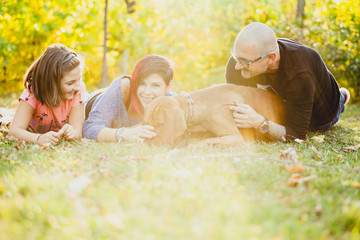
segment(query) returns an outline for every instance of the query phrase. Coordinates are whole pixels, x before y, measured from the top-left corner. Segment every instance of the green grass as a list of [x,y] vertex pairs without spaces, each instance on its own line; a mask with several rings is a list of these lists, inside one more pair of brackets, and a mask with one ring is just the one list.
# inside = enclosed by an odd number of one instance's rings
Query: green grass
[[[342,151],[343,147],[355,145],[360,142],[360,105],[351,105],[343,115],[340,122],[330,131],[325,134],[324,143],[316,143],[310,138],[321,133],[310,133],[306,143],[254,143],[239,147],[216,147],[196,145],[197,140],[184,140],[175,148],[150,146],[139,144],[98,143],[86,140],[71,143],[62,141],[58,146],[43,149],[31,144],[23,144],[2,137],[0,145],[1,156],[0,167],[0,239],[171,239],[360,239],[360,187],[355,185],[360,181],[359,151],[349,152]],[[317,177],[294,187],[286,185],[292,174],[287,168],[289,161],[280,159],[281,153],[292,146],[296,151],[299,162],[307,169],[301,175]],[[86,179],[83,187],[73,179]]]

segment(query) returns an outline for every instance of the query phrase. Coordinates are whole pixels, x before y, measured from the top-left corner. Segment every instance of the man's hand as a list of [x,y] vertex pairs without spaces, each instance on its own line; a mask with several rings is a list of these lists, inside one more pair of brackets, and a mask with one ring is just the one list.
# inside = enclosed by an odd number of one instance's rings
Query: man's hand
[[228,108],[233,111],[233,115],[236,125],[240,128],[258,128],[264,120],[264,117],[256,112],[255,110],[248,105],[247,104],[235,103],[234,107],[233,105]]

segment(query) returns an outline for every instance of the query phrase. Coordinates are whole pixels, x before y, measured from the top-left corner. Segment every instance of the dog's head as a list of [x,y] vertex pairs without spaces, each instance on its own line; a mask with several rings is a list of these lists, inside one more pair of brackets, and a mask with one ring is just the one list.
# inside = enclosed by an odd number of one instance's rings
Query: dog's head
[[186,123],[184,115],[184,111],[180,108],[179,104],[174,98],[167,96],[162,96],[155,99],[150,103],[148,105],[145,110],[144,119],[143,123],[146,125],[150,125],[155,128],[156,136],[148,141],[148,143],[153,144],[166,144],[173,145],[176,139],[184,133],[186,129]]

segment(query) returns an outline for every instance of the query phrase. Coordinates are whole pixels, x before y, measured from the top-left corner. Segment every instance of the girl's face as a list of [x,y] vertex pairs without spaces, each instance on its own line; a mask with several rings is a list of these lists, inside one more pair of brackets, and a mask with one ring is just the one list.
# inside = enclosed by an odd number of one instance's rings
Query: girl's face
[[137,90],[137,96],[139,100],[143,107],[145,107],[154,99],[160,96],[164,96],[169,90],[170,92],[171,84],[167,85],[166,84],[164,80],[160,75],[155,73],[156,74],[152,74],[144,79],[143,80],[140,84]]
[[62,79],[60,80],[60,84],[62,99],[65,100],[69,100],[73,98],[76,92],[80,90],[80,83],[82,75],[82,69],[80,65],[78,66],[72,70],[64,73]]

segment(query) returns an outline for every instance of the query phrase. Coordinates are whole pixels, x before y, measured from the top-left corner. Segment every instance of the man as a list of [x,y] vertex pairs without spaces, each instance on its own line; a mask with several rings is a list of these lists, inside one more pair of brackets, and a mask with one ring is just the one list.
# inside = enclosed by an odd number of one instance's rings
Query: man
[[344,88],[339,88],[334,76],[330,73],[318,52],[294,40],[276,37],[272,29],[263,23],[255,22],[244,27],[237,36],[226,69],[226,81],[233,84],[257,87],[270,90],[279,95],[285,101],[286,116],[285,127],[270,121],[253,110],[250,106],[243,104],[238,104],[229,108],[233,111],[234,118],[239,128],[258,128],[264,133],[268,134],[274,140],[282,140],[305,139],[308,132],[315,130],[326,131],[339,120],[340,113],[344,110],[344,106],[350,100],[350,92]]

